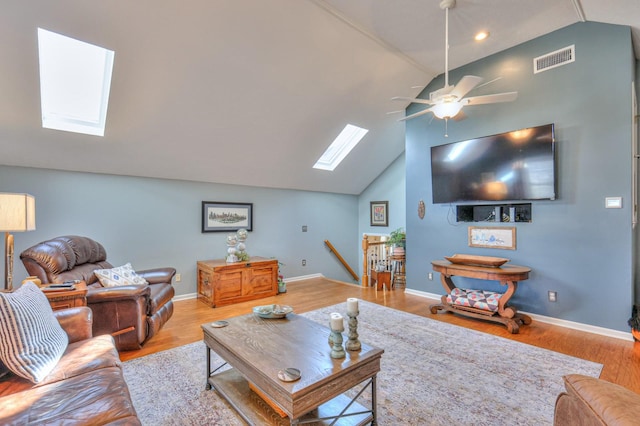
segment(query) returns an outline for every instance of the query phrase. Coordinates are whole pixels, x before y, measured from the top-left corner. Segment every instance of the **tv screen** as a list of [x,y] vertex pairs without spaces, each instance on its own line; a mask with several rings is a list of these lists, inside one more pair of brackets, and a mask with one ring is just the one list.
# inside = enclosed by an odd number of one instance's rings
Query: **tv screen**
[[471,201],[507,201],[556,199],[554,124],[548,124],[480,138],[431,147],[431,163],[433,203],[445,203]]

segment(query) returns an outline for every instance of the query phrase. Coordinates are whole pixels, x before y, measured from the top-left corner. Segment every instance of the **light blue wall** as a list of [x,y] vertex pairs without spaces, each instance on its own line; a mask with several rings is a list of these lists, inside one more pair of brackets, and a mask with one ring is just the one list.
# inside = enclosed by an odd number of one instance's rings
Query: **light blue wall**
[[[407,211],[423,198],[427,204],[427,216],[421,221],[414,215],[407,215],[407,287],[433,293],[443,293],[439,280],[428,281],[427,274],[432,270],[430,261],[457,253],[507,257],[512,263],[532,267],[530,279],[521,283],[512,302],[521,310],[591,325],[626,331],[633,301],[635,258],[633,252],[631,146],[632,133],[631,88],[635,73],[629,28],[595,23],[578,23],[451,72],[449,80],[455,84],[464,74],[479,75],[488,80],[501,76],[501,80],[476,90],[473,95],[518,90],[518,99],[512,103],[468,107],[466,120],[449,122],[449,138],[444,138],[444,122],[427,118],[409,120],[406,131]],[[430,146],[488,135],[547,123],[555,123],[557,145],[559,197],[556,201],[533,201],[533,223],[517,223],[517,251],[467,247],[468,223],[455,223],[455,206],[431,204]],[[532,58],[572,45],[576,48],[576,62],[533,75]],[[604,209],[606,196],[622,196],[623,209]],[[444,85],[441,76],[426,88],[422,97]],[[558,291],[558,302],[552,303],[547,301],[548,290]],[[418,111],[419,107],[411,107],[407,113]],[[482,287],[483,283],[467,283]]]
[[[405,155],[403,153],[360,194],[358,203],[359,219],[359,235],[360,241],[363,234],[387,234],[396,229],[406,227],[406,198],[405,175]],[[370,226],[370,201],[389,201],[389,222],[387,227],[374,226]],[[358,261],[358,272],[361,278],[363,274],[362,255],[362,247],[359,243]]]
[[[358,225],[358,200],[356,196],[167,180],[0,166],[0,192],[25,192],[34,195],[36,200],[36,231],[14,234],[16,259],[14,265],[15,282],[19,283],[27,274],[18,256],[21,251],[38,242],[61,235],[83,235],[95,239],[104,245],[111,263],[115,265],[131,262],[135,270],[163,266],[174,266],[182,276],[182,281],[175,284],[177,295],[196,293],[196,262],[200,260],[222,258],[226,255],[225,233],[201,233],[201,201],[253,202],[254,222],[247,243],[247,251],[254,256],[275,257],[285,264],[281,269],[286,278],[319,273],[333,279],[354,283],[351,277],[325,246],[324,240],[329,240],[351,265],[356,265],[359,244]],[[308,225],[308,232],[302,233],[302,225]],[[301,267],[302,258],[307,260],[307,267]]]

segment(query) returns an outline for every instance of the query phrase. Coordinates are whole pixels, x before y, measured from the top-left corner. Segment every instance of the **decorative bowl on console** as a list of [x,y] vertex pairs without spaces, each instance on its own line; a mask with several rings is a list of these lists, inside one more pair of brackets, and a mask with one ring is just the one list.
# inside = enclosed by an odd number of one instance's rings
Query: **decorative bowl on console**
[[492,267],[499,267],[508,262],[509,262],[509,259],[497,257],[485,256],[472,255],[460,254],[455,254],[452,256],[445,256],[445,259],[455,264],[470,265]]

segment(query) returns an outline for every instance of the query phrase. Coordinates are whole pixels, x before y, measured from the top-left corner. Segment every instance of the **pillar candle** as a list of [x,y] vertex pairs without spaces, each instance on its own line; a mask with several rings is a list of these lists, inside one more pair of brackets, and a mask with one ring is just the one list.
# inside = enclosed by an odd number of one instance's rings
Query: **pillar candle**
[[358,312],[358,299],[356,298],[348,298],[347,301],[347,311],[348,313],[357,314]]
[[330,325],[332,330],[334,331],[338,331],[340,332],[344,330],[344,326],[343,319],[342,315],[338,313],[331,313],[330,316]]

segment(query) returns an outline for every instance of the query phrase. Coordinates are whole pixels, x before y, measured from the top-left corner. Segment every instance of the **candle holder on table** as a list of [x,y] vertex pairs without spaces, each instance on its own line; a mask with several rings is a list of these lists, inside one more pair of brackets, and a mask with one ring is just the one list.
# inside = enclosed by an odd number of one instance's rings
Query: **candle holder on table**
[[344,331],[344,327],[343,318],[341,314],[337,313],[332,313],[330,317],[330,325],[331,331],[329,339],[329,343],[331,344],[331,350],[330,354],[331,358],[338,359],[345,358],[346,354],[343,347],[343,340],[342,331]]
[[346,353],[343,347],[343,337],[341,332],[332,329],[331,335],[332,333],[332,348],[330,354],[331,358],[337,359],[346,358]]
[[358,323],[357,318],[359,311],[353,312],[346,312],[349,318],[348,323],[349,329],[348,336],[348,340],[345,346],[347,350],[352,351],[359,351],[361,348],[361,344],[358,339],[357,326]]

